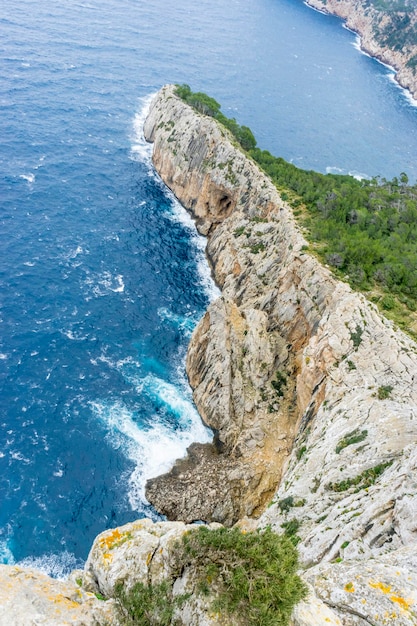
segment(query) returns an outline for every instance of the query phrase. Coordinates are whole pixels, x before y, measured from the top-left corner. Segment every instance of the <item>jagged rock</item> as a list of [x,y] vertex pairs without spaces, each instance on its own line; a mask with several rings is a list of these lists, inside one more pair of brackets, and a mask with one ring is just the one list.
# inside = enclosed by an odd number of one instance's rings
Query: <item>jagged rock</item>
[[371,624],[375,626],[411,626],[417,624],[417,571],[416,566],[417,546],[414,545],[396,552],[392,552],[389,556],[365,561],[349,561],[338,563],[319,565],[306,572],[305,577],[312,584],[315,594],[340,617],[344,626],[365,626]]
[[0,626],[120,626],[115,614],[113,601],[102,601],[97,599],[94,594],[88,593],[83,590],[76,583],[54,580],[37,571],[13,566],[0,565]]
[[[205,598],[196,593],[197,578],[192,567],[182,568],[177,561],[175,545],[185,533],[196,529],[196,525],[187,525],[181,522],[160,522],[154,523],[148,519],[143,519],[109,531],[105,531],[97,537],[91,550],[84,570],[83,587],[111,598],[114,594],[117,583],[122,583],[125,589],[129,590],[138,582],[147,585],[155,585],[167,579],[172,585],[174,598],[184,594],[190,595],[176,610],[173,622],[179,626],[226,626],[230,623],[223,619],[211,609],[212,596]],[[219,524],[211,524],[209,528],[218,528]],[[240,623],[235,621],[236,626]]]
[[[417,482],[417,345],[378,313],[376,307],[335,277],[305,250],[309,247],[296,225],[290,208],[283,202],[274,186],[238,148],[228,134],[215,120],[198,114],[175,96],[173,87],[167,86],[155,98],[144,129],[148,139],[154,141],[154,163],[161,177],[196,218],[199,230],[208,235],[207,253],[223,296],[211,305],[192,336],[187,359],[187,370],[197,406],[204,421],[216,431],[216,463],[211,464],[209,481],[204,483],[206,458],[183,461],[166,478],[152,480],[152,497],[160,485],[171,498],[170,507],[180,518],[191,519],[187,503],[192,501],[202,519],[214,519],[215,497],[204,503],[204,486],[221,485],[220,494],[227,494],[222,521],[230,522],[230,509],[240,514],[256,516],[270,499],[275,483],[280,487],[258,522],[280,531],[289,521],[299,525],[300,553],[305,568],[327,562],[331,572],[340,559],[358,559],[358,573],[372,559],[416,543]],[[332,608],[331,599],[322,593],[321,601],[327,605],[334,623],[359,624],[364,620],[342,605]],[[237,463],[243,480],[232,492],[222,483],[234,485]],[[300,622],[309,620],[307,604]],[[238,502],[230,507],[231,492]]]
[[[268,502],[285,469],[275,501],[290,499],[297,507],[272,505],[260,521],[280,530],[282,524],[296,516],[302,523],[300,551],[305,566],[339,557],[340,550],[347,550],[348,556],[379,554],[415,540],[416,531],[409,518],[415,507],[415,486],[405,468],[413,471],[417,432],[417,348],[414,342],[381,317],[374,306],[331,275],[330,271],[305,252],[307,245],[293,219],[292,213],[268,178],[230,140],[227,132],[213,119],[198,114],[175,96],[172,86],[162,89],[152,105],[145,127],[146,138],[154,141],[154,161],[159,173],[208,234],[208,255],[223,296],[211,305],[192,336],[188,353],[187,370],[197,406],[205,422],[215,429],[219,453],[219,484],[226,482],[225,471],[229,462],[229,482],[233,485],[237,462],[243,479],[234,492],[238,502],[233,508],[241,515],[257,515]],[[172,486],[182,473],[179,468],[170,474],[171,507],[180,518],[190,519],[186,501],[204,500],[204,461],[178,490]],[[218,191],[230,201],[233,211],[225,211]],[[197,509],[204,519],[211,520],[206,503]],[[158,480],[152,480],[152,495],[158,491]],[[385,470],[370,480],[374,467]],[[210,471],[210,484],[214,484],[215,464]],[[296,432],[296,444],[288,460]],[[389,390],[384,398],[380,390]],[[358,435],[358,443],[349,439]],[[348,540],[349,548],[340,548]]]

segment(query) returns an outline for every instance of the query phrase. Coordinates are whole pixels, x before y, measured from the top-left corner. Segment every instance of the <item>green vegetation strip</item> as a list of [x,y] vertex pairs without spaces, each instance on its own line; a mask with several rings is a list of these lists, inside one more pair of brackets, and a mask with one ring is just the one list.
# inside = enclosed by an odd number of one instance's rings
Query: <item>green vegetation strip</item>
[[335,452],[338,454],[345,448],[349,446],[363,441],[368,435],[368,431],[366,430],[359,431],[359,429],[356,429],[341,439],[338,443],[336,447]]
[[[277,535],[268,528],[261,531],[245,533],[236,528],[209,529],[201,526],[196,530],[185,534],[175,547],[172,558],[178,567],[178,576],[186,568],[191,568],[195,588],[192,595],[199,594],[210,602],[212,610],[230,618],[230,623],[238,623],[244,626],[288,626],[294,605],[306,595],[306,587],[297,574],[298,558],[294,538],[299,523],[292,523],[285,535]],[[176,608],[188,600],[191,594],[172,598],[172,581],[165,581],[159,585],[153,586],[138,584],[127,591],[122,584],[118,585],[116,594],[120,611],[125,625],[154,626],[168,626],[173,618]]]
[[393,461],[387,461],[389,462],[382,463],[366,470],[355,477],[349,478],[337,483],[329,483],[326,489],[337,492],[342,492],[356,486],[355,493],[363,489],[365,489],[373,485],[385,470],[392,465]]
[[188,85],[177,86],[176,94],[198,111],[213,117],[230,131],[244,150],[255,160],[276,185],[282,197],[290,203],[306,236],[314,246],[314,250],[323,262],[331,266],[336,275],[347,280],[353,288],[365,292],[392,319],[417,338],[417,328],[415,312],[417,307],[417,185],[410,185],[407,176],[404,172],[390,181],[379,177],[368,180],[359,180],[347,175],[322,174],[314,171],[303,170],[284,160],[256,147],[256,140],[248,127],[239,125],[236,120],[225,117],[220,111],[220,105],[212,98],[202,93],[193,93]]

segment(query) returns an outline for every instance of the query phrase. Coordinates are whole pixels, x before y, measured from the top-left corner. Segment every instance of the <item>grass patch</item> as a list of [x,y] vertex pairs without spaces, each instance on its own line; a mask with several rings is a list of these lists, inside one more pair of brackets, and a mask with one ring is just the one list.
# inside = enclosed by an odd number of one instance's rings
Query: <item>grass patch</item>
[[263,252],[265,249],[265,245],[263,242],[259,242],[255,244],[250,246],[250,252],[253,254],[258,254],[259,252]]
[[115,597],[117,604],[118,612],[124,626],[170,626],[172,621],[175,608],[180,605],[186,598],[182,596],[175,599],[172,598],[172,588],[168,581],[164,581],[158,585],[145,585],[142,583],[136,583],[130,590],[126,590],[123,583],[118,583],[115,588]]
[[346,479],[337,483],[329,483],[326,489],[336,492],[341,492],[346,491],[352,487],[356,487],[355,493],[363,489],[365,489],[373,485],[386,469],[392,465],[393,461],[387,461],[389,462],[382,463],[366,470],[360,474],[354,477]]
[[359,429],[356,429],[341,439],[338,443],[335,450],[338,455],[341,450],[351,445],[358,443],[364,440],[368,436],[368,431],[366,430],[359,431]]

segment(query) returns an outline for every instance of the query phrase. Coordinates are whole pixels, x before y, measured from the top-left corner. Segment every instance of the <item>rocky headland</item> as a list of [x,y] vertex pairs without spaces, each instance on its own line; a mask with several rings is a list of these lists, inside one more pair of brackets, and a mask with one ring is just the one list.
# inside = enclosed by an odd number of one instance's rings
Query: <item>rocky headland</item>
[[395,70],[395,78],[399,85],[408,90],[414,99],[417,99],[417,42],[416,38],[417,10],[413,2],[396,3],[390,0],[386,2],[374,2],[365,0],[306,0],[306,4],[320,11],[336,15],[344,20],[348,28],[359,35],[361,49],[369,55],[390,66]]
[[[343,625],[348,626],[416,625],[417,613],[417,345],[378,313],[375,306],[336,277],[311,254],[289,206],[256,164],[242,152],[229,132],[212,118],[199,114],[175,95],[175,87],[166,86],[155,97],[145,124],[145,137],[154,144],[153,162],[161,177],[195,219],[199,231],[207,236],[207,255],[222,296],[210,305],[191,338],[187,359],[187,371],[201,417],[214,431],[213,444],[191,446],[187,458],[179,460],[171,472],[148,482],[147,493],[152,503],[174,521],[155,523],[143,519],[97,537],[83,572],[74,573],[66,587],[49,588],[41,574],[5,566],[0,571],[0,624],[96,625],[124,623],[112,600],[118,581],[130,589],[135,583],[154,584],[168,578],[172,583],[173,595],[188,592],[188,601],[175,611],[175,623],[187,626],[226,624],[225,618],[211,610],[210,600],[196,592],[193,568],[179,569],[172,550],[177,539],[194,527],[188,523],[201,519],[214,527],[238,523],[245,530],[268,527],[279,533],[291,526],[297,530],[303,577],[311,594],[294,609],[293,626]],[[72,602],[70,610],[63,621],[62,605]],[[26,599],[20,612],[19,593]]]

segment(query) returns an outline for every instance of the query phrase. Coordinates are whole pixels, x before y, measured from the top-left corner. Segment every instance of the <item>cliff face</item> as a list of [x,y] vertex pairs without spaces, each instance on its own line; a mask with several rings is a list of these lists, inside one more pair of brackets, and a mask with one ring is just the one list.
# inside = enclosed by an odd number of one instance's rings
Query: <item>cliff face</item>
[[[187,370],[201,416],[216,431],[213,445],[192,445],[187,459],[180,460],[169,474],[148,482],[149,499],[161,510],[184,521],[159,523],[142,520],[104,533],[96,539],[84,571],[73,575],[73,582],[57,583],[30,571],[4,566],[0,571],[0,624],[35,624],[88,626],[126,623],[114,600],[102,603],[93,596],[98,593],[112,598],[118,581],[128,589],[138,582],[155,585],[166,579],[172,583],[173,595],[189,594],[186,603],[177,609],[172,622],[184,626],[219,626],[227,623],[224,617],[212,611],[210,599],[198,594],[192,565],[181,571],[175,560],[174,543],[192,528],[183,523],[198,519],[239,523],[245,530],[269,525],[278,532],[297,528],[304,576],[312,594],[294,610],[293,626],[416,626],[417,622],[417,345],[378,314],[375,307],[336,278],[309,253],[307,243],[297,228],[290,209],[264,174],[236,147],[227,132],[212,119],[200,115],[177,98],[171,85],[162,89],[153,102],[145,127],[146,138],[154,142],[154,164],[166,183],[195,216],[199,230],[208,236],[207,253],[223,296],[211,304],[192,336],[187,359]],[[82,590],[74,580],[82,577]]]
[[[172,87],[166,87],[157,95],[145,125],[145,136],[154,143],[154,166],[178,198],[196,217],[199,229],[208,235],[207,252],[223,296],[211,305],[192,336],[186,365],[197,406],[205,422],[215,429],[217,445],[208,455],[191,453],[191,460],[181,462],[170,474],[152,481],[148,493],[151,501],[169,515],[172,510],[179,519],[215,519],[228,523],[245,515],[257,515],[268,500],[269,506],[258,522],[282,532],[282,525],[296,520],[302,540],[298,547],[305,567],[331,567],[334,576],[345,580],[346,569],[341,561],[359,559],[359,567],[366,560],[417,546],[417,485],[415,481],[417,466],[417,345],[378,314],[375,307],[340,281],[306,251],[307,244],[295,224],[290,208],[282,201],[273,185],[237,147],[215,120],[197,114],[175,96]],[[316,589],[329,574],[313,568]],[[364,574],[365,597],[374,573]],[[389,561],[379,563],[388,581]],[[358,597],[345,590],[343,603]],[[271,500],[275,484],[279,489]]]
[[[417,11],[410,5],[402,9],[400,5],[385,3],[384,8],[375,8],[372,3],[361,0],[307,0],[307,4],[314,8],[337,16],[345,20],[347,27],[360,35],[362,50],[386,64],[392,66],[396,72],[395,78],[400,85],[409,90],[414,99],[417,99],[417,75],[416,71],[417,51],[414,30],[417,23]],[[387,32],[394,33],[405,28],[409,29],[409,36],[404,39],[404,45],[397,44],[396,49],[387,43]]]

